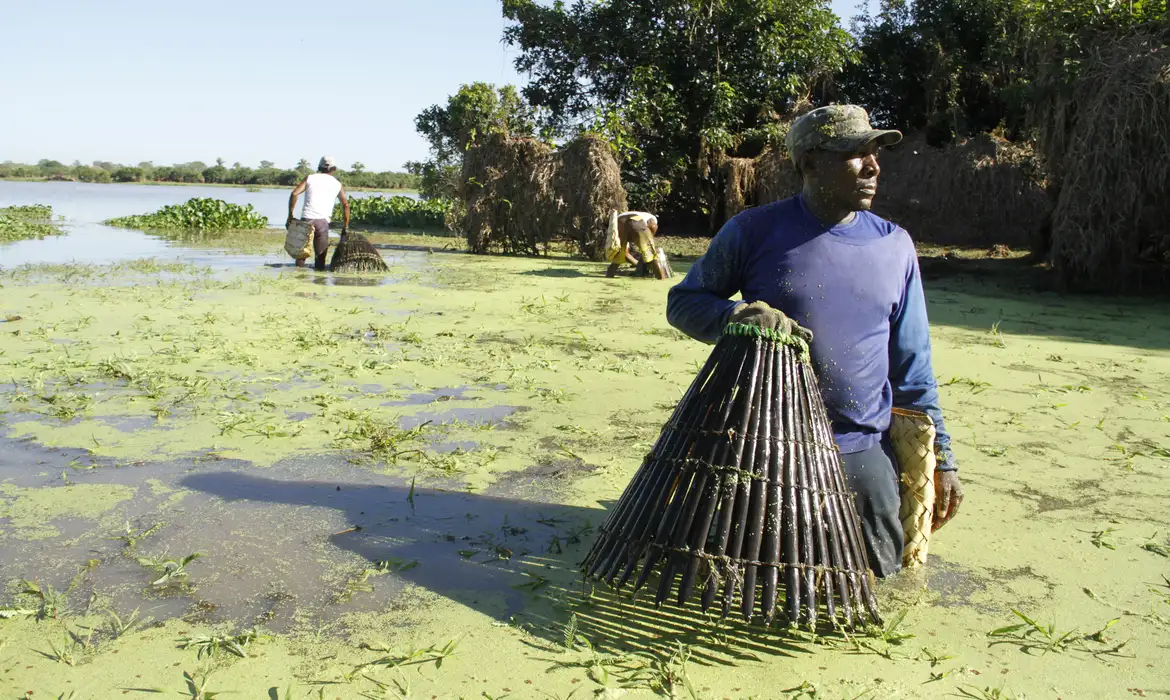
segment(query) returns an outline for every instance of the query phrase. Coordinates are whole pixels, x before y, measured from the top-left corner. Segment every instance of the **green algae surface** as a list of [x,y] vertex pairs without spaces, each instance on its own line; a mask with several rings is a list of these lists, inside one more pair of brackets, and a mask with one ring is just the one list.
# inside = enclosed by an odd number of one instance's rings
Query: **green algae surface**
[[[709,349],[668,327],[663,312],[669,283],[605,277],[601,264],[405,252],[388,256],[391,274],[378,280],[275,270],[228,275],[178,265],[62,266],[3,271],[0,314],[22,317],[0,325],[1,411],[7,446],[41,446],[27,458],[0,458],[0,534],[7,597],[0,627],[0,690],[13,697],[119,698],[202,689],[258,698],[482,697],[883,698],[987,697],[1074,698],[1150,697],[1170,693],[1165,671],[1170,639],[1170,350],[1170,319],[1162,305],[1007,293],[991,281],[943,280],[928,287],[935,367],[967,494],[960,516],[932,539],[929,566],[880,586],[887,629],[860,636],[791,634],[707,618],[693,609],[655,608],[579,582],[575,569],[605,513],[632,475]],[[160,586],[156,567],[198,552],[183,574]]]

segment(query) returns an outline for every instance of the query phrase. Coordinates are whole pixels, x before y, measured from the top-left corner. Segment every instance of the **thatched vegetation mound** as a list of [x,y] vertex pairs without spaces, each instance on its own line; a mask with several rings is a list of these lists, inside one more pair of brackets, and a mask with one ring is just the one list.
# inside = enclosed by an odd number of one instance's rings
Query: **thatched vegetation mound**
[[1051,262],[1066,284],[1074,287],[1117,292],[1167,290],[1170,284],[1170,154],[1170,35],[1143,35],[1098,46],[1083,65],[1082,76],[1067,95],[1054,101],[1050,112],[1063,118],[1050,120],[1041,138],[1054,172],[1059,175],[1049,235]]
[[[875,212],[903,226],[919,240],[955,245],[989,246],[999,244],[1026,248],[1034,232],[1043,224],[1048,207],[1039,167],[1030,147],[985,135],[943,148],[928,147],[922,136],[912,136],[897,146],[883,151],[880,160],[882,171]],[[716,215],[716,225],[745,209],[798,194],[802,182],[785,151],[769,148],[756,158],[723,158],[719,168],[722,195]]]
[[918,240],[940,244],[988,247],[999,245],[1027,249],[1047,218],[1049,201],[1045,193],[1043,171],[1031,146],[1022,142],[1011,142],[986,133],[940,148],[928,146],[923,135],[910,136],[898,145],[883,151],[880,157],[881,172],[878,195],[874,202],[874,212],[902,226]]
[[[1045,222],[1049,206],[1045,195],[1043,171],[1031,147],[985,134],[941,148],[928,146],[923,135],[910,134],[901,144],[883,151],[880,157],[882,172],[874,212],[903,226],[918,240],[951,245],[1028,247]],[[717,161],[719,196],[711,214],[713,228],[745,209],[797,195],[803,183],[783,145],[771,145],[755,158],[722,157]],[[793,120],[813,107],[804,103],[789,116]]]
[[717,226],[744,209],[765,204],[794,195],[800,190],[801,181],[786,151],[781,148],[768,147],[756,158],[723,157],[718,166],[719,179],[722,195],[713,213],[713,225]]
[[464,156],[461,196],[465,211],[461,227],[473,253],[497,252],[533,255],[546,255],[554,241],[570,241],[580,252],[593,259],[601,260],[606,228],[612,210],[623,211],[629,207],[619,168],[608,143],[597,137],[587,136],[574,140],[557,149],[531,138],[510,138],[500,134],[490,134],[479,140]]

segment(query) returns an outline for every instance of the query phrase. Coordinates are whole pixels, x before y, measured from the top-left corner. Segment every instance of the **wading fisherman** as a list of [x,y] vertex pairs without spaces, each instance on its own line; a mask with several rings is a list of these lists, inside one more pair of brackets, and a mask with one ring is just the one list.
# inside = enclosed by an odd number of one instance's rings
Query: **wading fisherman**
[[[901,141],[901,132],[872,129],[866,110],[849,104],[820,107],[794,122],[787,137],[788,151],[803,180],[802,191],[794,197],[744,211],[727,222],[683,280],[668,293],[667,318],[672,325],[698,340],[714,343],[727,323],[734,322],[781,330],[812,340],[811,353],[850,487],[854,492],[870,562],[877,576],[888,576],[901,569],[903,547],[898,469],[887,434],[892,406],[916,410],[928,414],[937,428],[934,527],[940,527],[956,515],[964,496],[941,412],[932,364],[926,304],[914,245],[906,231],[868,211],[878,188],[878,149]],[[739,291],[744,301],[729,300]]]
[[[350,206],[343,185],[333,174],[337,169],[334,158],[325,155],[319,160],[318,172],[309,175],[294,188],[290,196],[288,217],[286,227],[291,224],[295,217],[295,208],[298,196],[304,192],[305,198],[300,220],[310,223],[313,229],[314,268],[319,271],[326,270],[326,259],[329,245],[330,221],[336,200],[340,199],[343,209],[343,221],[342,236],[347,235],[350,218]],[[296,263],[298,267],[304,267],[304,259],[297,259]]]
[[[636,266],[641,262],[659,279],[665,279],[669,276],[666,269],[659,262],[658,249],[654,241],[658,228],[657,216],[644,212],[628,211],[621,214],[615,214],[616,228],[616,246],[611,249],[609,257],[610,264],[605,275],[610,278],[615,277],[623,263],[628,262]],[[611,238],[614,231],[614,222],[611,222]],[[639,257],[634,257],[633,252],[637,252]]]

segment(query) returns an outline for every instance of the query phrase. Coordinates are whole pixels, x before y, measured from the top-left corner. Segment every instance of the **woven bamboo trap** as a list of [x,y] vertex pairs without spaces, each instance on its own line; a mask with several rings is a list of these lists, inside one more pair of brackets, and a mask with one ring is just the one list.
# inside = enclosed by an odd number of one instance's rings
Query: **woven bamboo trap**
[[859,521],[803,340],[753,326],[730,324],[602,527],[598,538],[583,563],[586,574],[620,588],[633,578],[635,591],[656,580],[656,605],[673,596],[680,607],[699,592],[703,611],[717,605],[725,618],[735,609],[748,621],[758,612],[768,624],[775,620],[815,628],[820,621],[850,627],[880,620]]
[[334,251],[330,264],[330,270],[337,273],[387,272],[388,268],[377,249],[361,234],[350,233],[343,236]]

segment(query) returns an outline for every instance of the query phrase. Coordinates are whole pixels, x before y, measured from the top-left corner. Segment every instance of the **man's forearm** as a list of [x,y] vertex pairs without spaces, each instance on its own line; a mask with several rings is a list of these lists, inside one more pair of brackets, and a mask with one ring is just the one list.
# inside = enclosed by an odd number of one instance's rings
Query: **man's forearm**
[[933,370],[931,345],[925,299],[917,263],[913,261],[904,298],[891,328],[890,351],[890,378],[895,406],[923,412],[930,416],[935,425],[937,468],[943,470],[955,470],[958,466],[951,449],[951,439],[946,429]]
[[668,295],[667,310],[667,320],[674,327],[691,337],[707,343],[716,343],[731,313],[740,302],[732,301],[701,289],[686,288],[686,279],[683,283],[671,289]]
[[290,220],[295,218],[295,208],[298,197],[295,192],[290,195],[289,201],[288,216]]
[[667,319],[670,324],[693,338],[708,343],[716,343],[731,313],[740,302],[730,301],[730,297],[740,290],[740,273],[741,247],[745,245],[743,238],[733,219],[713,238],[706,253],[694,263],[681,283],[669,290],[667,306]]

